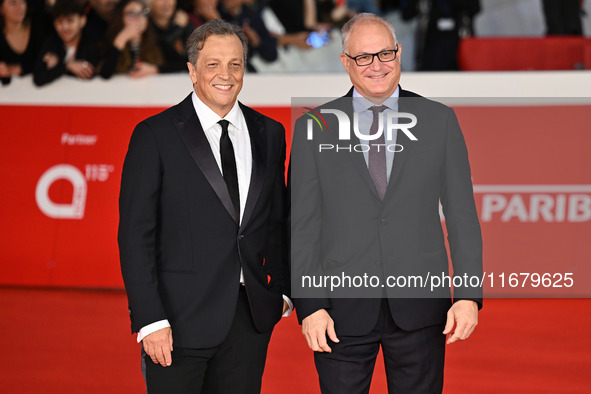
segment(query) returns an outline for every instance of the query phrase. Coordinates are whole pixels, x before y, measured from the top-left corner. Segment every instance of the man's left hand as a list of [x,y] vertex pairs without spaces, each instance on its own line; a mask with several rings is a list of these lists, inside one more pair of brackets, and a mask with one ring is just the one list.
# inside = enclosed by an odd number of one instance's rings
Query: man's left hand
[[452,305],[447,314],[447,320],[445,328],[443,332],[444,335],[451,333],[455,324],[455,329],[448,339],[447,344],[453,343],[459,340],[466,340],[472,333],[478,323],[478,307],[476,302],[469,300],[459,300]]

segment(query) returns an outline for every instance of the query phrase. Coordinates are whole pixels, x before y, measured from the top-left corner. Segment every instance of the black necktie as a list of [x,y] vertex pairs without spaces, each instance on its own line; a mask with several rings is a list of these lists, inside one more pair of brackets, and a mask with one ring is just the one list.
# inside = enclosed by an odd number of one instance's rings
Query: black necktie
[[235,157],[232,143],[229,137],[228,130],[229,121],[223,119],[218,122],[221,126],[222,132],[220,139],[220,151],[222,167],[223,177],[226,183],[229,194],[235,208],[238,220],[240,217],[240,205],[238,180]]
[[[382,132],[379,138],[369,141],[370,145],[370,149],[368,155],[368,167],[370,175],[376,187],[376,189],[381,200],[383,200],[386,193],[387,185],[387,173],[384,131],[382,128]],[[380,114],[389,107],[384,106],[373,106],[369,108],[373,113],[373,121],[370,130],[370,135],[374,135],[378,131]],[[375,145],[380,145],[379,147]]]

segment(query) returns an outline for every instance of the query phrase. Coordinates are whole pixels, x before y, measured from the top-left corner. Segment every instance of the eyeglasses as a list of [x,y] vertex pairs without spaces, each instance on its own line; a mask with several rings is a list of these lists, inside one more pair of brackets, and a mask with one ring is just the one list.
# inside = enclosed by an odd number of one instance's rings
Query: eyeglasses
[[395,49],[390,50],[386,50],[379,52],[371,54],[362,54],[354,57],[349,55],[350,54],[344,53],[344,54],[351,59],[354,60],[357,66],[367,66],[373,63],[375,56],[382,62],[390,62],[395,60],[398,50],[398,44]]
[[146,17],[148,16],[150,12],[149,8],[144,8],[143,10],[139,11],[131,11],[125,12],[124,16],[130,18],[134,19],[140,17]]

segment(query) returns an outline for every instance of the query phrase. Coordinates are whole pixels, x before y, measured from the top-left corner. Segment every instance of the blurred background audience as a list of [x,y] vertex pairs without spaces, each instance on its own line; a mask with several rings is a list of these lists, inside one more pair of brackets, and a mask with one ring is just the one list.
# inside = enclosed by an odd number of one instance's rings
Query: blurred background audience
[[218,0],[194,0],[192,8],[188,10],[189,12],[189,18],[191,23],[195,28],[198,27],[209,20],[214,19],[220,18],[220,14],[217,8]]
[[257,10],[243,0],[221,0],[219,10],[221,18],[227,21],[242,27],[248,39],[248,47],[247,70],[252,72],[256,70],[249,58],[256,55],[266,62],[274,62],[277,58],[277,38],[270,33]]
[[[186,72],[186,41],[192,30],[210,19],[221,18],[243,27],[249,40],[248,71],[265,73],[286,72],[343,72],[338,56],[341,52],[340,27],[356,13],[371,12],[383,16],[395,26],[398,41],[402,44],[402,68],[406,71],[454,71],[467,68],[458,60],[470,55],[461,44],[480,45],[477,39],[490,37],[543,39],[564,36],[581,38],[584,53],[591,53],[591,41],[584,39],[591,34],[591,23],[584,12],[591,9],[588,0],[173,0],[56,0],[25,0],[0,0],[0,80],[7,85],[13,77],[34,73],[34,84],[45,85],[64,75],[87,80],[97,74],[105,78],[118,74],[140,77],[161,73]],[[590,61],[585,58],[572,69],[591,69]],[[78,10],[65,15],[63,9]]]
[[121,0],[116,6],[107,30],[103,60],[99,65],[99,73],[102,77],[107,79],[116,74],[126,74],[134,78],[139,78],[159,73],[159,67],[165,65],[165,60],[159,44],[158,37],[154,27],[148,20],[150,10],[142,0]]
[[99,53],[98,44],[95,38],[83,30],[87,20],[84,11],[84,5],[72,0],[57,0],[51,11],[54,21],[55,32],[46,39],[36,61],[33,73],[35,86],[43,86],[66,74],[82,79],[91,79],[95,74],[95,69],[99,60]]
[[2,32],[0,39],[0,78],[3,85],[10,83],[12,77],[30,74],[33,69],[36,57],[39,52],[46,33],[45,28],[45,23],[33,20],[26,0],[0,0],[0,28]]
[[164,57],[164,63],[159,70],[161,72],[174,72],[185,71],[187,68],[187,61],[186,42],[195,27],[191,23],[187,12],[177,7],[177,0],[151,0],[149,4],[150,14],[150,21],[156,31],[160,48]]
[[581,18],[583,14],[581,4],[581,0],[542,0],[543,5],[543,9],[546,25],[546,35],[577,35],[579,36],[583,34],[582,27]]
[[474,35],[473,18],[481,11],[480,0],[408,0],[399,2],[403,20],[417,19],[415,63],[417,71],[451,71],[458,70],[457,53],[460,40]]
[[[94,36],[96,40],[100,41],[104,39],[106,34],[109,23],[111,21],[115,8],[119,0],[88,0],[86,13],[87,15],[87,22],[84,30]],[[85,1],[83,0],[72,0],[75,1]]]

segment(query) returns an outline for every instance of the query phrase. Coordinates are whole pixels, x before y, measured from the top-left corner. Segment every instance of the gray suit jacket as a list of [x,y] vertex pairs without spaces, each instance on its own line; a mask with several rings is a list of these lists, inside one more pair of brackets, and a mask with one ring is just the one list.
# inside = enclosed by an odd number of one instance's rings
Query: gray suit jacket
[[[395,153],[393,166],[384,201],[379,198],[362,153],[354,148],[359,142],[353,132],[351,141],[339,140],[337,117],[329,114],[324,115],[324,130],[314,129],[313,139],[307,137],[307,115],[298,119],[294,128],[290,168],[292,293],[300,321],[318,309],[325,308],[334,320],[337,333],[344,335],[364,335],[372,329],[377,319],[381,298],[388,298],[393,318],[400,328],[412,330],[443,323],[451,303],[449,286],[431,289],[432,276],[448,275],[448,258],[439,211],[441,200],[447,229],[454,276],[482,276],[482,245],[480,227],[475,206],[467,150],[455,113],[451,108],[401,89],[398,111],[415,114],[418,124],[410,130],[419,140],[412,141],[399,131],[397,141],[404,149]],[[302,288],[302,274],[319,277],[340,276],[343,283],[347,277],[380,277],[380,285],[373,287],[366,281],[358,288],[354,282],[350,287],[332,291],[324,286],[313,288]],[[317,108],[315,115],[321,114],[321,109],[335,108],[352,115],[352,89],[347,96]],[[467,286],[454,289],[454,299],[473,299],[481,306],[482,289]],[[407,286],[387,286],[387,277],[405,277]],[[320,144],[341,146],[340,150],[320,149]]]

